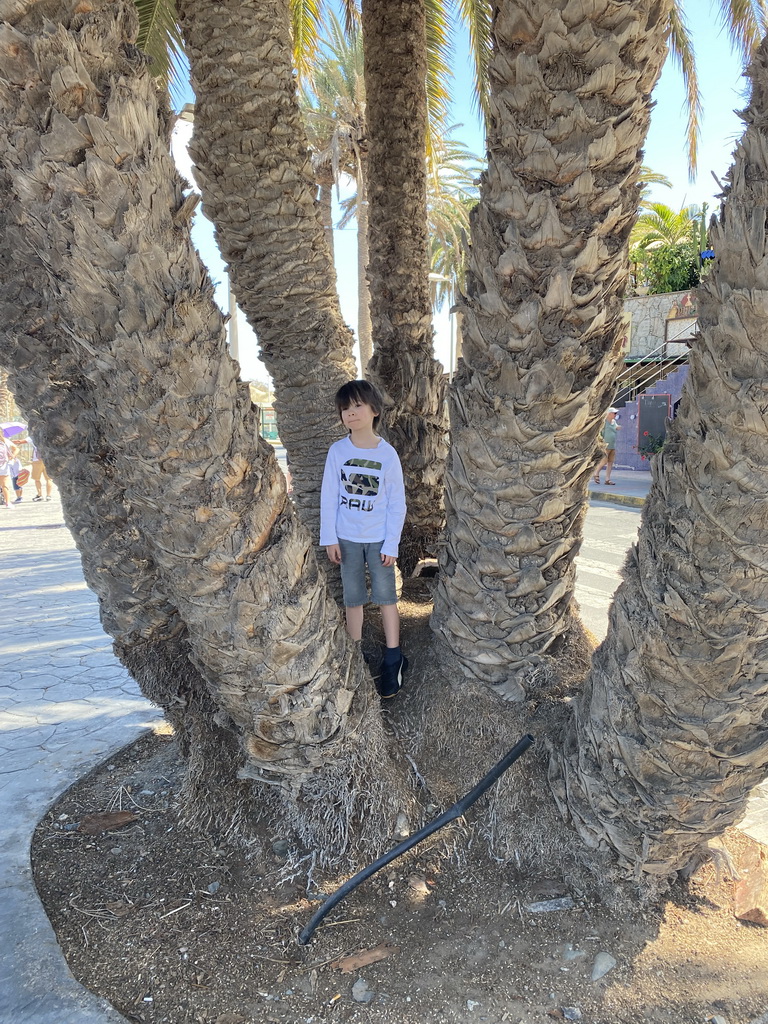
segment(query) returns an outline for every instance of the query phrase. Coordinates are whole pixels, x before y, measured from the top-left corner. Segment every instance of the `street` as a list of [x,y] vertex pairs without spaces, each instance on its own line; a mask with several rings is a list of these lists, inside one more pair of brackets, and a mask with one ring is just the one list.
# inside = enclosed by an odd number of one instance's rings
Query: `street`
[[576,563],[577,571],[576,596],[580,606],[583,624],[602,642],[608,630],[608,611],[611,598],[620,581],[618,573],[624,562],[627,549],[636,539],[640,521],[641,508],[621,508],[602,503],[590,505],[585,522],[585,539]]

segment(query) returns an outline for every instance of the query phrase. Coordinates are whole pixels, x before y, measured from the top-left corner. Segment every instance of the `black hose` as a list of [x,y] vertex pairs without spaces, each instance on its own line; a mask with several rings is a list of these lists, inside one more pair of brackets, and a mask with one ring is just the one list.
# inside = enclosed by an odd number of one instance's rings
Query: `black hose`
[[362,882],[421,841],[464,813],[534,742],[534,737],[527,734],[484,776],[476,786],[450,808],[371,864],[353,876],[333,893],[319,908],[299,935],[298,942],[302,945],[307,943],[324,917],[343,899]]

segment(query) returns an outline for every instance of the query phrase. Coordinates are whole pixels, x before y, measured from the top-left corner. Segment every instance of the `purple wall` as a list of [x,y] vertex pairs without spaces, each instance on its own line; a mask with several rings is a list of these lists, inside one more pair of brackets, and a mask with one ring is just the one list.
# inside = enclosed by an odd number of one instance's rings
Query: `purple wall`
[[[617,469],[629,469],[650,472],[650,462],[638,453],[638,401],[626,403],[617,416],[617,420],[621,428],[617,436],[615,465]],[[672,408],[680,398],[684,384],[690,367],[684,365],[676,369],[666,377],[662,378],[646,390],[643,394],[670,394]]]

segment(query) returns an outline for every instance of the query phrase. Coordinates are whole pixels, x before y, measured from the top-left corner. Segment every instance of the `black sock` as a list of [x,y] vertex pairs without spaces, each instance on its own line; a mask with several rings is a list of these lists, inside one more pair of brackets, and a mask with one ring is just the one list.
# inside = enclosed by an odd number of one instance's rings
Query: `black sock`
[[396,647],[386,647],[383,656],[383,664],[396,664],[401,659],[401,652],[400,645]]

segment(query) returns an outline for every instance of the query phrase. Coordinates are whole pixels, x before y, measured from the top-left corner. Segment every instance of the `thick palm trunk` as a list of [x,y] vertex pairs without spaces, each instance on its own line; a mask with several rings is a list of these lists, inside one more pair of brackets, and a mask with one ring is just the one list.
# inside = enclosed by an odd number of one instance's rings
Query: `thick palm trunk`
[[319,214],[331,261],[334,262],[335,252],[333,221],[333,176],[329,169],[327,174],[319,182],[318,200]]
[[196,96],[194,133],[190,148],[206,214],[215,223],[217,243],[228,265],[239,304],[258,337],[261,357],[273,379],[279,433],[288,453],[296,501],[309,528],[319,535],[319,493],[326,450],[342,433],[333,401],[337,389],[354,375],[352,335],[341,319],[335,285],[335,272],[315,199],[316,190],[292,74],[288,0],[224,0],[213,5],[203,0],[180,0],[178,5]]
[[11,394],[8,385],[8,371],[0,368],[0,419],[10,419],[11,399]]
[[369,271],[374,354],[368,372],[394,404],[386,419],[386,434],[399,453],[403,467],[409,513],[400,550],[400,565],[407,575],[422,555],[435,552],[437,537],[443,525],[442,481],[446,454],[442,369],[432,353],[432,313],[429,295],[425,149],[427,108],[426,97],[426,39],[423,0],[363,0],[362,15],[365,62],[366,112],[370,140],[368,153]]
[[[15,253],[11,276],[3,280],[1,300],[22,298],[23,323],[8,334],[2,357],[17,373],[32,417],[38,417],[47,456],[68,479],[62,491],[89,581],[101,595],[103,618],[141,682],[146,670],[164,703],[178,674],[197,673],[206,686],[197,690],[203,716],[221,728],[230,758],[232,735],[238,738],[239,776],[271,783],[303,836],[327,858],[362,836],[376,844],[388,833],[403,788],[392,782],[378,708],[359,654],[350,649],[335,605],[319,579],[310,537],[295,517],[270,446],[258,439],[257,423],[246,386],[238,382],[210,285],[196,258],[187,230],[191,207],[173,167],[145,60],[132,44],[137,26],[133,6],[119,2],[91,3],[86,11],[47,10],[42,28],[33,4],[22,18],[0,0],[0,16],[16,21],[2,30],[14,61],[0,96],[0,171],[7,200],[3,208],[4,250]],[[121,482],[97,510],[107,529],[90,545],[92,491],[107,479]],[[50,388],[74,391],[72,380],[47,380],[51,365],[76,379],[80,409],[51,406]],[[58,338],[71,365],[53,363],[37,346]],[[120,574],[121,552],[128,550],[128,576]],[[174,673],[172,646],[184,663]],[[134,564],[138,594],[130,592]]]
[[747,130],[737,150],[723,209],[708,236],[718,258],[699,292],[699,335],[691,347],[689,376],[680,412],[669,428],[663,452],[654,459],[654,483],[645,505],[638,545],[630,553],[612,610],[608,637],[598,652],[585,694],[577,706],[564,757],[553,768],[560,800],[585,840],[592,846],[610,845],[630,870],[665,876],[690,864],[704,843],[740,818],[749,790],[765,777],[768,760],[768,441],[765,394],[768,375],[768,240],[765,233],[768,220],[768,48],[764,42],[751,68],[753,96],[745,117]]
[[503,1],[496,5],[493,27],[495,51],[490,73],[489,167],[482,181],[481,202],[474,212],[462,336],[463,363],[451,389],[451,451],[446,477],[447,536],[441,555],[433,621],[468,675],[487,680],[512,700],[523,696],[523,687],[514,675],[552,647],[573,621],[574,558],[580,548],[589,476],[620,353],[621,302],[627,275],[627,239],[638,207],[638,175],[650,111],[650,96],[664,58],[667,4],[649,0],[631,4]]

